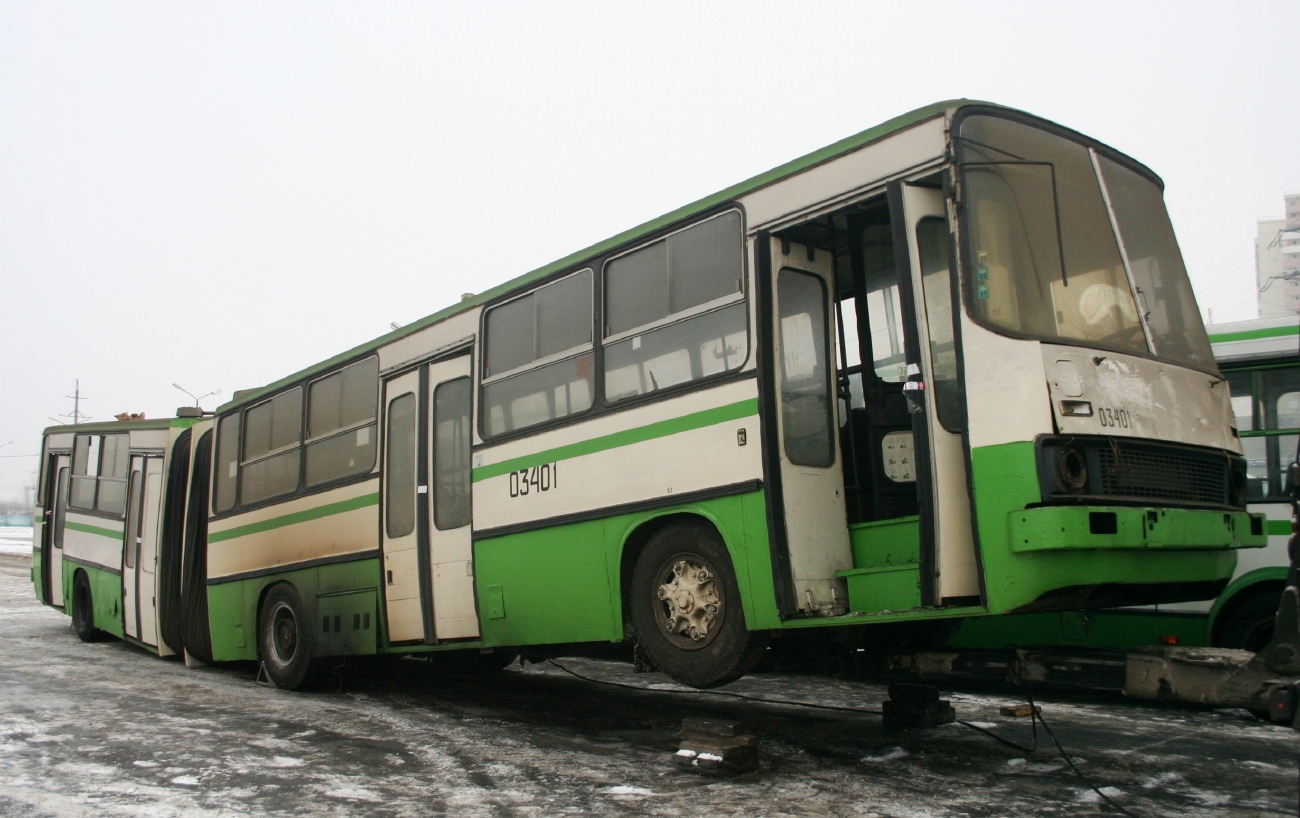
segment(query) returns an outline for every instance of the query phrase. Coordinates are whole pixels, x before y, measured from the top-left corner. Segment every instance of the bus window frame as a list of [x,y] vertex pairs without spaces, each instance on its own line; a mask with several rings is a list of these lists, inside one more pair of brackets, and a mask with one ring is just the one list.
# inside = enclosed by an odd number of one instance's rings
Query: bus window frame
[[[620,245],[581,260],[574,265],[538,281],[531,282],[483,305],[478,316],[478,331],[474,344],[479,361],[475,368],[475,418],[478,439],[472,445],[471,450],[529,437],[614,412],[621,412],[734,380],[758,377],[755,362],[755,307],[753,272],[750,250],[753,238],[748,232],[747,212],[741,202],[729,200],[711,208],[639,237],[634,243]],[[658,326],[668,326],[686,318],[738,304],[744,304],[746,347],[743,359],[738,367],[613,402],[605,400],[603,319],[604,315],[604,267],[609,261],[665,239],[671,235],[728,212],[736,211],[740,218],[741,264],[741,290],[738,298],[718,306],[711,303],[673,316]],[[489,311],[549,283],[588,268],[597,271],[593,278],[593,328],[594,393],[592,406],[585,411],[495,435],[488,434],[482,390],[484,385],[486,318]],[[643,327],[632,331],[632,336],[648,330]]]
[[[1095,139],[1068,128],[1017,111],[980,105],[961,106],[953,116],[950,126],[949,154],[948,160],[959,181],[957,207],[959,243],[957,259],[962,313],[978,326],[1002,337],[1090,349],[1097,349],[1154,361],[1164,365],[1181,367],[1215,376],[1220,373],[1212,357],[1209,368],[1196,367],[1189,363],[1165,360],[1149,350],[1142,354],[1097,343],[1086,344],[1066,339],[1049,339],[1000,326],[987,321],[975,314],[970,308],[976,297],[974,274],[975,267],[967,224],[970,218],[967,208],[969,203],[961,170],[965,164],[960,161],[961,124],[970,116],[981,116],[1005,119],[1075,143],[1151,181],[1163,192],[1165,188],[1163,180],[1150,168]],[[1112,207],[1107,203],[1108,213]]]
[[[69,488],[67,502],[67,510],[82,515],[87,515],[112,520],[124,520],[126,511],[124,499],[122,511],[103,510],[99,507],[101,494],[101,484],[106,481],[125,483],[129,477],[129,464],[128,468],[128,478],[106,477],[103,473],[104,465],[104,438],[109,437],[123,438],[123,444],[127,452],[127,460],[128,464],[131,452],[129,431],[114,432],[95,431],[75,433],[73,444],[68,451],[70,457],[69,470]],[[76,473],[79,446],[78,441],[85,439],[98,438],[95,450],[94,474]],[[72,501],[73,495],[72,487],[77,479],[93,481],[94,488],[89,506],[74,505]],[[89,469],[90,463],[84,464]],[[86,457],[88,453],[80,455]]]
[[[286,384],[272,393],[259,395],[256,401],[215,416],[213,423],[214,438],[211,462],[213,487],[209,497],[208,512],[212,520],[228,518],[302,497],[318,494],[351,484],[376,479],[380,458],[378,453],[383,444],[378,427],[384,416],[379,406],[383,389],[376,388],[376,415],[372,423],[376,426],[375,457],[368,470],[352,475],[313,485],[306,483],[306,436],[308,420],[310,386],[368,358],[379,359],[376,351],[367,352],[340,362],[326,370]],[[303,398],[300,408],[299,442],[261,453],[255,460],[244,460],[247,412],[295,389],[303,389]],[[297,485],[294,490],[246,503],[242,501],[245,465],[260,462],[295,449],[300,450]],[[217,496],[215,486],[220,466],[221,423],[233,415],[237,417],[236,475],[232,489],[233,503],[223,511],[216,508]],[[350,431],[343,429],[312,439],[321,440]],[[382,374],[376,366],[376,384],[380,383]],[[367,424],[358,424],[349,428],[355,430]]]
[[[1237,366],[1229,365],[1222,370],[1226,383],[1230,383],[1230,375],[1248,375],[1250,383],[1251,429],[1238,432],[1242,441],[1255,439],[1265,441],[1266,476],[1264,481],[1265,493],[1262,497],[1250,497],[1247,503],[1285,503],[1289,499],[1282,490],[1286,467],[1295,453],[1281,450],[1280,443],[1282,438],[1300,435],[1300,427],[1272,427],[1268,421],[1269,414],[1276,414],[1276,407],[1272,407],[1272,413],[1265,404],[1262,379],[1259,373],[1267,371],[1288,370],[1300,372],[1300,363],[1266,360]],[[1274,440],[1278,441],[1276,452],[1270,445]],[[1279,488],[1277,493],[1272,493],[1271,488]]]

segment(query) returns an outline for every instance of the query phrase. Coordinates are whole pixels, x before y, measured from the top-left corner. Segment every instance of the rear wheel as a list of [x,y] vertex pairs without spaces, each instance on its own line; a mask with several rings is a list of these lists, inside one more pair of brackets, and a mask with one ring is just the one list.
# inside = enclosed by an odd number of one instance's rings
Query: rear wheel
[[259,644],[262,661],[268,677],[279,688],[292,690],[302,686],[312,665],[313,653],[313,642],[311,630],[307,625],[304,606],[297,591],[290,583],[280,583],[269,590],[262,606],[259,619]]
[[748,672],[759,661],[768,642],[767,634],[747,631],[735,574],[728,553],[711,528],[699,523],[674,523],[653,534],[637,561],[631,585],[631,608],[640,647],[655,666],[677,681],[701,689],[727,684]]
[[84,642],[96,642],[103,636],[102,632],[94,626],[94,619],[93,598],[88,578],[84,572],[78,572],[75,577],[73,594],[72,617],[75,631],[80,639]]

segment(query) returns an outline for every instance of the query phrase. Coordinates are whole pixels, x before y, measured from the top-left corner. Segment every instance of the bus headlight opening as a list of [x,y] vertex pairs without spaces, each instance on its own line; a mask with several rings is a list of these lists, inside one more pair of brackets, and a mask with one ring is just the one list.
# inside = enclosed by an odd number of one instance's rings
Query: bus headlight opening
[[1089,473],[1085,457],[1075,448],[1063,448],[1057,458],[1057,467],[1058,477],[1063,488],[1072,493],[1077,493],[1081,491],[1087,486]]

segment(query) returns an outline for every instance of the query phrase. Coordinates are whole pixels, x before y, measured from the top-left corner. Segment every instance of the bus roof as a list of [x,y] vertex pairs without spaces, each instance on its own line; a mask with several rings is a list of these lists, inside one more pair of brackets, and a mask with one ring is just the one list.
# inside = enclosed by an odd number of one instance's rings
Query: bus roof
[[1005,106],[969,99],[954,99],[934,103],[911,111],[757,175],[510,280],[388,333],[264,386],[242,390],[238,396],[217,408],[217,414],[257,400],[279,389],[424,329],[463,311],[475,308],[513,290],[561,271],[582,261],[636,240],[661,228],[749,193],[960,107],[975,105],[1011,110]]
[[176,428],[188,428],[204,418],[185,418],[173,417],[171,418],[91,422],[76,424],[66,424],[47,427],[43,430],[43,437],[51,434],[82,433],[124,432]]

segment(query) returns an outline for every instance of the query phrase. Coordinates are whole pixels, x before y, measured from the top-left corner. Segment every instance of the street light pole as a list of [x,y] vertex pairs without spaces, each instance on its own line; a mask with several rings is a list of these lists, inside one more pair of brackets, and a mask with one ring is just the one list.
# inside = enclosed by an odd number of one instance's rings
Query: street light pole
[[211,396],[215,396],[220,394],[220,389],[214,390],[205,394],[198,396],[186,389],[178,383],[172,383],[173,387],[183,392],[193,399],[195,408],[201,408],[200,401],[204,398]]

